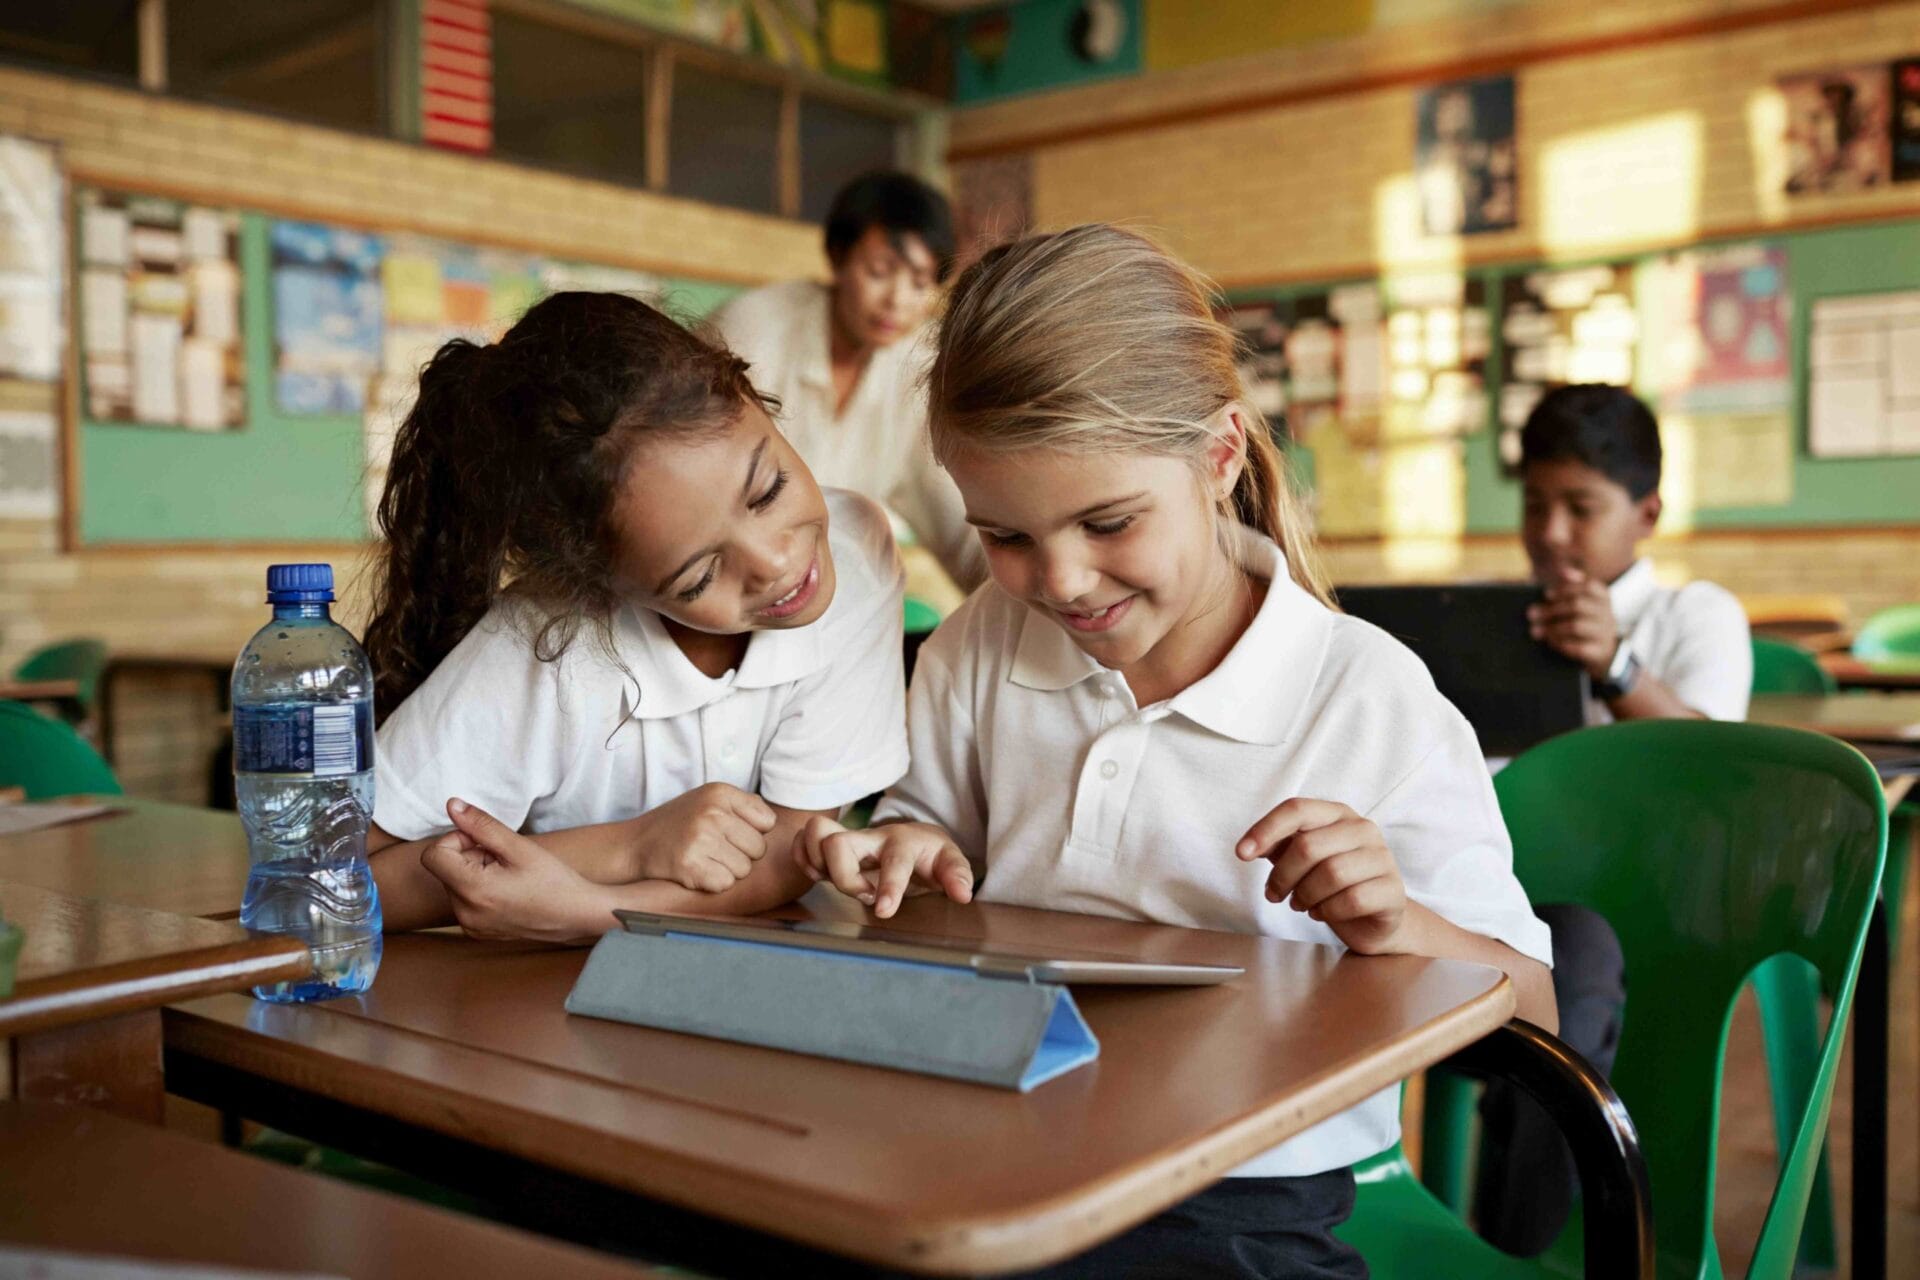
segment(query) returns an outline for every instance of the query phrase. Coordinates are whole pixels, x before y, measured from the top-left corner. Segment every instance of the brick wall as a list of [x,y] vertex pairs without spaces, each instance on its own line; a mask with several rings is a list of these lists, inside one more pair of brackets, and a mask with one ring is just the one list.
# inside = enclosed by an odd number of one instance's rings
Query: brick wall
[[[1773,157],[1783,118],[1775,75],[1920,53],[1920,3],[1784,5],[1777,0],[1545,0],[1522,6],[968,109],[949,122],[954,158],[1023,151],[1031,155],[1033,216],[1040,228],[1111,219],[1152,230],[1223,285],[1334,278],[1392,267],[1631,251],[1838,217],[1920,216],[1920,184],[1786,201]],[[1476,75],[1516,69],[1522,211],[1518,230],[1461,240],[1424,235],[1412,194],[1415,103],[1423,70],[1450,65]],[[1889,604],[1920,599],[1920,493],[1910,531],[1711,533],[1658,539],[1652,548],[1663,578],[1709,577],[1744,595],[1838,593],[1858,620]],[[1337,582],[1523,575],[1526,565],[1514,538],[1335,542],[1326,553]]]
[[[240,206],[409,229],[480,242],[498,241],[564,257],[623,263],[664,273],[752,282],[822,272],[817,228],[488,160],[323,129],[72,79],[0,67],[0,131],[58,143],[68,172],[131,189],[175,189]],[[355,545],[225,549],[64,550],[58,521],[0,520],[0,671],[43,642],[78,635],[99,636],[121,651],[232,656],[263,619],[264,566],[276,559],[330,559],[347,584],[340,609],[351,626],[363,621],[364,600],[352,583],[367,548]],[[125,708],[120,746],[123,778],[132,789],[191,800],[200,794],[198,774],[178,766],[181,755],[199,760],[207,723],[198,689],[189,681],[156,681]]]

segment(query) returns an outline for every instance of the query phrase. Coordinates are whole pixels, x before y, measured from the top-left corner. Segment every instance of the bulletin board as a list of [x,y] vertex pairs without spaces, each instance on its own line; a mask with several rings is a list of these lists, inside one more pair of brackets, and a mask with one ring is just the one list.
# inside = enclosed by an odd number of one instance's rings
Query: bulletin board
[[[196,543],[336,543],[364,541],[368,536],[368,418],[360,412],[289,412],[282,407],[276,341],[272,234],[277,215],[242,209],[238,213],[239,306],[245,413],[237,428],[214,430],[90,417],[81,337],[76,333],[68,415],[69,470],[67,512],[69,540],[75,546],[174,545]],[[672,313],[692,320],[704,316],[742,288],[735,284],[657,277],[662,287],[659,300]],[[592,287],[592,265],[550,263],[565,270],[566,287]]]
[[[1920,523],[1920,456],[1819,457],[1809,451],[1809,337],[1813,305],[1821,299],[1920,291],[1920,221],[1910,220],[1777,233],[1696,246],[1704,255],[1733,245],[1783,249],[1788,300],[1787,383],[1783,394],[1789,447],[1777,498],[1700,507],[1687,513],[1686,525],[1699,530],[1828,527]],[[1452,441],[1430,440],[1423,446],[1438,458],[1450,454],[1459,479],[1461,526],[1468,534],[1506,534],[1519,529],[1520,486],[1500,457],[1501,395],[1517,380],[1514,363],[1519,354],[1506,339],[1503,310],[1518,293],[1516,280],[1544,270],[1559,272],[1606,265],[1633,271],[1662,262],[1666,253],[1602,260],[1488,265],[1459,272],[1475,298],[1485,298],[1492,313],[1490,347],[1481,366],[1488,392],[1483,422]],[[1333,284],[1289,284],[1283,287],[1236,289],[1228,301],[1238,309],[1325,293]],[[1685,410],[1644,364],[1632,368],[1631,383],[1666,424]],[[1289,441],[1300,474],[1312,483],[1329,476],[1328,457],[1315,455],[1296,422]],[[1447,467],[1423,466],[1429,485],[1452,486]],[[1374,522],[1376,537],[1400,531],[1387,511]],[[1365,458],[1378,467],[1396,443],[1386,439]],[[1332,474],[1351,474],[1358,461],[1340,454]],[[1355,536],[1336,522],[1329,536]],[[1381,283],[1390,302],[1394,288],[1390,277]],[[1392,484],[1372,486],[1391,500]],[[1649,319],[1642,299],[1641,322]]]

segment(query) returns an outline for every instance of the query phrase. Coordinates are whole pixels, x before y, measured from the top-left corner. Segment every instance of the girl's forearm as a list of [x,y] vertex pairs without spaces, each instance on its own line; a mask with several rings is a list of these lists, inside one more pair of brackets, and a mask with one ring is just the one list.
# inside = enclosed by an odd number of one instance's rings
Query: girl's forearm
[[1550,968],[1503,943],[1455,925],[1417,902],[1408,902],[1406,922],[1411,931],[1407,953],[1476,962],[1503,970],[1514,986],[1517,1016],[1557,1035],[1558,1021]]

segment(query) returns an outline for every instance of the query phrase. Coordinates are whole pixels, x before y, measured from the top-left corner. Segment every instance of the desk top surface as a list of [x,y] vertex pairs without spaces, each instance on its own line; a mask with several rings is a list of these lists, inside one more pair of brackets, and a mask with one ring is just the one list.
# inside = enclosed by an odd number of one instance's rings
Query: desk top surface
[[167,1049],[350,1104],[381,1117],[454,1135],[557,1169],[873,1262],[941,1273],[1026,1267],[1079,1251],[1201,1188],[1244,1161],[1474,1041],[1511,1017],[1514,996],[1504,974],[1475,964],[1424,959],[1344,957],[1312,945],[1004,907],[959,907],[925,897],[908,903],[892,927],[917,932],[1159,960],[1246,965],[1247,975],[1216,988],[1076,989],[1075,997],[1102,1046],[1100,1060],[1023,1094],[568,1015],[562,1005],[585,959],[585,951],[477,942],[447,932],[388,938],[384,966],[368,996],[316,1006],[270,1006],[228,995],[167,1010]]
[[1891,742],[1920,742],[1920,693],[1861,693],[1829,695],[1754,695],[1748,714],[1749,721],[1811,730],[1848,740]]
[[26,833],[0,837],[0,882],[20,883],[71,895],[183,915],[228,918],[237,916],[249,866],[245,836],[235,813],[112,797],[96,797],[97,801],[123,807],[115,812]]
[[251,936],[237,925],[75,897],[31,886],[0,881],[0,912],[25,932],[11,996],[0,1001],[0,1036],[17,1035],[220,992],[240,990],[302,976],[311,969],[306,947],[290,937]]

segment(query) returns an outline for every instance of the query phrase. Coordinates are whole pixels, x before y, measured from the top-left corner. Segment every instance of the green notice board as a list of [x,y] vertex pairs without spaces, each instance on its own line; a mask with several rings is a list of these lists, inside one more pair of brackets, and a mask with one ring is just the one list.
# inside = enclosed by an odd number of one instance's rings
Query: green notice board
[[[247,422],[240,430],[214,432],[78,420],[75,433],[80,476],[77,530],[81,544],[216,542],[353,542],[367,538],[363,424],[360,415],[291,415],[280,412],[275,396],[272,291],[268,215],[245,213],[240,234],[243,344],[247,373]],[[702,317],[740,290],[737,286],[693,280],[666,280],[663,302],[677,316]]]
[[[1780,505],[1701,508],[1691,514],[1693,528],[1826,527],[1920,522],[1920,457],[1816,458],[1807,453],[1807,359],[1810,307],[1815,300],[1831,296],[1920,288],[1920,220],[1752,237],[1786,246],[1792,305],[1791,340],[1793,463],[1792,499]],[[1487,534],[1510,533],[1519,528],[1519,483],[1501,474],[1490,405],[1488,426],[1465,439],[1466,532]],[[1485,279],[1493,318],[1494,343],[1487,369],[1488,386],[1497,393],[1506,355],[1500,335],[1500,277],[1534,270],[1532,263],[1477,269],[1468,274]],[[1248,302],[1295,297],[1329,288],[1329,284],[1235,290],[1232,301]],[[1310,455],[1301,449],[1301,474],[1312,476]],[[1554,266],[1580,266],[1571,260]]]

